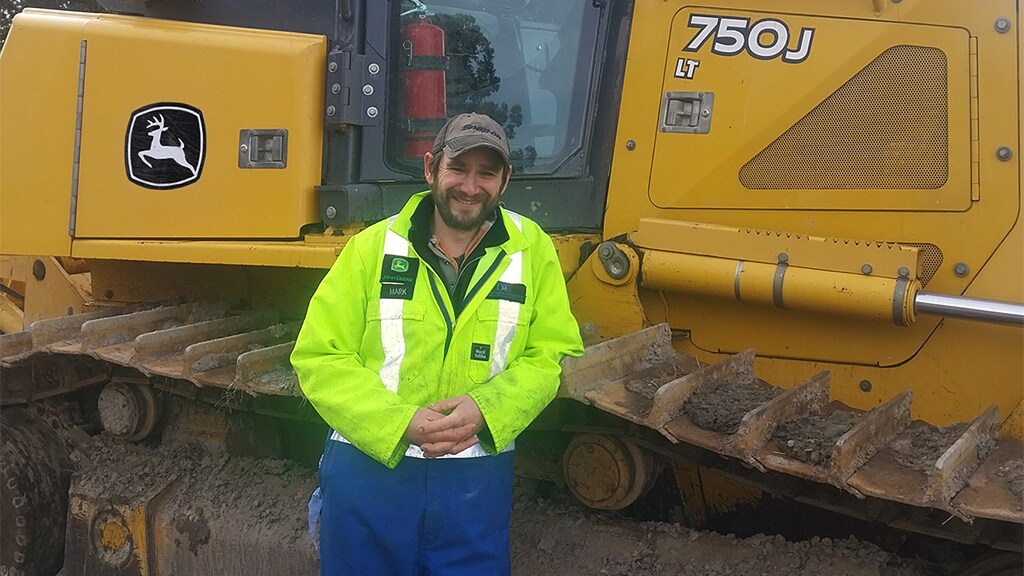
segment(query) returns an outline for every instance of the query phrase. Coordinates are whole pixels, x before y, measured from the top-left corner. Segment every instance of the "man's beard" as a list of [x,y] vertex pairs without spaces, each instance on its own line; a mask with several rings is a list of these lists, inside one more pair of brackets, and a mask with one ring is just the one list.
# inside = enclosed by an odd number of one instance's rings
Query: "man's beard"
[[456,214],[451,207],[451,202],[459,202],[451,198],[450,193],[440,193],[436,187],[432,187],[431,196],[434,201],[435,206],[444,223],[453,229],[463,231],[473,231],[479,228],[490,216],[498,204],[501,195],[496,195],[485,202],[477,205],[481,208],[477,215],[472,217],[463,217]]

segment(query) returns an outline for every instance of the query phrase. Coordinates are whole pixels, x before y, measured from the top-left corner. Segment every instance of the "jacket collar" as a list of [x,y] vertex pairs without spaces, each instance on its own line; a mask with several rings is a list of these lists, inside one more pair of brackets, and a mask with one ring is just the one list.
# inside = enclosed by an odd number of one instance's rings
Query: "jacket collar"
[[[410,232],[416,220],[416,211],[424,201],[431,203],[429,190],[413,195],[396,217],[390,228],[395,232],[411,243]],[[506,210],[499,204],[497,210],[503,226],[508,238],[498,246],[507,254],[521,251],[526,247],[527,243],[522,233],[513,221]],[[496,231],[494,226],[487,234]]]

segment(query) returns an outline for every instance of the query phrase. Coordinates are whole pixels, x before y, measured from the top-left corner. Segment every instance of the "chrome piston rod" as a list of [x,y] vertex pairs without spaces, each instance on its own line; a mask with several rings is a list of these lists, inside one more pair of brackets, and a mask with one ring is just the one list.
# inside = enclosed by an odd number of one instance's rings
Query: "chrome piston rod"
[[918,292],[915,297],[914,304],[916,313],[943,316],[949,318],[953,318],[1012,325],[1024,326],[1024,305],[1007,302],[923,292]]

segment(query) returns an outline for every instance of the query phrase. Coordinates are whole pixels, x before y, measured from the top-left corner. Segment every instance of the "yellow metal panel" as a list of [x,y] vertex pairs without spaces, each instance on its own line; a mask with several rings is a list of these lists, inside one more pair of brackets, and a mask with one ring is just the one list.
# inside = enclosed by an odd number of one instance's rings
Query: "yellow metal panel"
[[[83,38],[87,41],[85,104],[76,238],[297,238],[302,225],[319,220],[314,188],[320,181],[323,129],[323,97],[326,40],[320,36],[241,29],[139,18],[103,15],[95,17],[86,25]],[[148,189],[133,183],[126,177],[126,133],[133,114],[144,106],[166,102],[183,103],[200,109],[206,122],[206,160],[198,181],[178,189]],[[245,169],[238,167],[240,131],[250,129],[287,129],[287,168]],[[165,135],[168,144],[176,139]]]
[[[810,1],[773,3],[772,7],[780,12],[816,13],[851,18],[880,25],[873,35],[882,35],[891,21],[899,20],[967,29],[979,41],[978,69],[980,161],[978,165],[981,201],[973,204],[966,213],[946,213],[934,211],[749,209],[747,205],[725,206],[720,209],[667,209],[642,201],[653,162],[657,118],[666,74],[665,60],[635,55],[683,54],[670,45],[671,21],[683,3],[663,2],[637,3],[633,26],[645,33],[631,35],[630,58],[625,78],[604,232],[606,237],[636,230],[641,217],[656,217],[755,228],[778,229],[821,236],[935,244],[942,253],[944,262],[927,290],[956,294],[962,293],[971,279],[956,277],[952,272],[953,263],[966,262],[974,273],[1014,223],[1019,209],[1018,164],[997,161],[994,150],[1002,143],[1019,143],[1017,84],[1018,71],[1016,35],[996,33],[992,24],[999,15],[1013,17],[1017,9],[1011,1],[998,1],[967,5],[950,0],[921,1],[907,0],[875,16],[870,3]],[[670,185],[675,190],[687,185],[688,158],[680,158],[673,167],[676,178]],[[751,78],[742,89],[753,94],[766,94]],[[814,84],[818,78],[807,74],[794,81],[801,84]],[[789,90],[771,95],[771,103],[788,97]],[[706,11],[716,11],[726,3],[709,2]],[[955,115],[969,117],[969,110],[954,111]],[[889,38],[893,46],[903,41],[899,36]],[[751,96],[724,94],[728,98]],[[753,107],[751,114],[758,113],[760,106]],[[719,125],[714,117],[712,131]],[[735,1],[728,8],[736,10]]]
[[[214,264],[226,264],[327,269],[331,267],[350,237],[360,230],[353,228],[338,236],[310,235],[302,242],[246,241],[234,241],[114,240],[75,240],[73,253],[76,258],[91,259]],[[581,246],[586,242],[597,243],[598,236],[580,234],[554,236],[553,240],[559,255],[563,276],[567,279],[577,271]]]
[[[976,119],[968,129],[954,127],[950,134],[962,133],[959,141],[949,141],[953,163],[968,163],[977,158],[976,177],[965,178],[955,198],[968,202],[962,213],[934,204],[895,210],[892,203],[858,209],[842,200],[817,207],[800,203],[803,192],[781,193],[779,204],[769,208],[738,196],[738,168],[748,158],[731,158],[736,149],[756,154],[764,145],[768,120],[776,107],[789,107],[811,93],[824,94],[846,81],[835,74],[844,68],[849,79],[870,57],[824,38],[847,33],[830,26],[817,29],[810,60],[792,66],[788,84],[773,92],[766,87],[780,84],[758,65],[778,69],[777,63],[757,61],[747,54],[721,58],[736,61],[727,64],[741,71],[742,84],[727,90],[704,86],[717,94],[711,130],[731,129],[735,140],[666,162],[663,173],[651,174],[665,137],[691,135],[659,134],[657,124],[663,93],[671,81],[676,91],[684,81],[672,77],[667,62],[685,55],[672,36],[689,37],[672,20],[688,6],[682,2],[638,2],[632,27],[644,33],[631,35],[605,220],[604,237],[637,231],[643,218],[698,222],[747,229],[783,230],[796,235],[933,245],[934,274],[925,289],[930,292],[970,295],[980,274],[994,278],[976,296],[1022,302],[1017,285],[1024,259],[1018,250],[1013,257],[993,257],[1015,241],[1006,236],[1019,219],[1021,156],[1018,33],[999,34],[992,25],[999,16],[1019,22],[1016,3],[1006,0],[966,4],[953,0],[904,0],[898,4],[887,2],[876,12],[877,3],[813,0],[771,2],[773,13],[849,20],[864,35],[850,46],[907,44],[906,30],[918,36],[936,33],[925,45],[946,45],[950,34],[963,38],[963,66],[949,59],[950,79],[962,87],[949,97],[953,122],[970,122],[972,89],[977,91]],[[1021,357],[1018,336],[1002,341],[974,334],[1005,333],[1007,329],[959,322],[955,331],[936,317],[921,317],[909,328],[838,318],[829,314],[765,309],[709,297],[671,296],[640,290],[641,301],[668,305],[672,327],[691,330],[690,350],[702,354],[756,347],[758,353],[820,361],[816,363],[783,361],[788,372],[809,375],[826,367],[849,375],[862,369],[824,362],[843,358],[852,364],[900,366],[873,370],[872,375],[886,374],[869,393],[859,392],[859,379],[851,376],[842,395],[872,401],[890,397],[902,387],[914,386],[924,412],[945,413],[967,407],[942,408],[936,381],[947,387],[982,364],[983,377],[968,376],[972,382],[998,380],[1004,414],[1011,395],[1020,396],[1020,361],[1001,366],[996,358]],[[704,14],[744,14],[754,21],[767,16],[764,2],[709,1],[700,6]],[[721,166],[732,161],[733,170],[721,175],[722,187],[702,186],[691,170],[705,170],[698,157]],[[662,249],[685,252],[717,249],[703,244],[695,248],[666,236]],[[998,161],[995,150],[1004,145],[1016,148],[1014,162]],[[811,72],[813,59],[822,57],[836,65],[828,71]],[[733,106],[735,99],[747,102],[730,116],[720,116],[719,105]],[[955,264],[964,263],[970,272],[962,278],[953,272]],[[709,68],[703,56],[692,86]],[[702,205],[699,199],[717,202],[717,208],[677,207]],[[677,199],[673,209],[651,197]],[[968,52],[977,44],[977,61],[971,65]],[[648,193],[647,181],[663,177]],[[779,123],[775,135],[788,128]],[[969,202],[972,192],[980,201]]]
[[[846,18],[714,9],[715,16],[753,22],[770,17],[788,26],[791,47],[797,47],[799,30],[814,31],[807,59],[799,63],[785,63],[782,57],[759,59],[745,53],[729,56],[712,54],[713,38],[695,52],[681,52],[699,30],[688,23],[691,16],[708,14],[708,7],[682,9],[673,15],[666,62],[662,71],[662,92],[695,92],[715,94],[709,134],[658,132],[654,142],[649,192],[652,203],[661,207],[699,207],[963,210],[970,204],[969,124],[968,35],[963,29],[893,23],[867,22]],[[843,148],[867,146],[881,154],[887,172],[903,173],[921,166],[910,166],[898,152],[901,142],[876,140],[886,121],[873,122],[871,118],[892,119],[896,111],[883,109],[866,97],[866,83],[851,79],[892,46],[937,47],[945,57],[948,86],[940,86],[942,100],[948,99],[949,118],[918,119],[948,133],[949,157],[948,176],[938,167],[944,184],[934,189],[866,189],[862,186],[832,188],[824,174],[803,174],[818,154],[831,158],[817,169],[823,171],[846,160]],[[824,142],[831,129],[839,130],[841,144],[835,151],[803,146],[784,155],[780,170],[797,170],[806,180],[825,180],[821,189],[748,189],[736,178],[742,167],[812,111],[850,80],[848,109],[842,119],[830,117],[814,121],[813,133]],[[691,78],[674,77],[679,56],[701,62]],[[885,84],[874,90],[894,100],[926,101],[916,95],[893,92]],[[914,65],[906,64],[907,70],[891,71],[913,88]],[[893,126],[894,133],[904,133],[910,126]],[[848,135],[844,132],[847,120],[853,127]],[[651,122],[648,130],[658,130]]]
[[70,253],[69,222],[81,32],[90,17],[71,13],[58,14],[27,9],[15,17],[12,28],[0,56],[0,253],[66,255]]
[[31,259],[21,256],[4,256],[0,255],[0,279],[6,282],[8,281],[19,282],[23,285],[31,272]]
[[250,242],[232,241],[142,241],[120,240],[75,240],[74,253],[75,258],[214,264],[231,264],[307,268],[331,268],[345,242],[327,244],[319,243],[254,241]]
[[[693,319],[707,320],[710,328],[698,337],[726,343],[732,333],[743,332],[742,343],[776,342],[787,351],[804,347],[817,349],[821,357],[840,356],[846,348],[869,356],[874,346],[886,353],[876,355],[881,367],[763,357],[759,351],[755,373],[772,383],[786,388],[821,370],[831,370],[831,397],[860,409],[872,409],[909,387],[913,392],[912,416],[941,426],[974,418],[994,403],[1005,418],[1003,433],[1020,439],[1022,434],[1022,401],[1024,389],[1024,332],[1018,327],[920,317],[917,324],[909,328],[879,327],[867,323],[847,322],[782,311],[776,316],[751,316],[734,307],[729,308],[713,303],[707,308],[696,302],[686,315],[673,317],[673,326],[688,326]],[[995,252],[978,270],[972,270],[970,285],[963,292],[966,296],[1024,303],[1024,226],[1018,221],[1010,233],[1000,238]],[[679,347],[708,363],[722,357],[697,347],[693,340],[680,341]],[[927,342],[904,361],[890,366],[887,361],[905,354],[899,350],[910,342],[927,337]],[[1010,166],[1019,170],[1024,161],[1018,154],[1016,162],[996,164],[989,160],[988,169]],[[1014,184],[1008,192],[1018,196],[1021,188]],[[1020,142],[1020,135],[1014,135],[1013,142]]]
[[83,292],[83,286],[88,286],[89,282],[88,273],[77,274],[78,278],[72,278],[55,257],[41,257],[33,260],[33,265],[43,272],[42,278],[38,278],[33,274],[28,276],[25,293],[25,321],[27,326],[36,321],[80,313],[87,311],[87,292]]

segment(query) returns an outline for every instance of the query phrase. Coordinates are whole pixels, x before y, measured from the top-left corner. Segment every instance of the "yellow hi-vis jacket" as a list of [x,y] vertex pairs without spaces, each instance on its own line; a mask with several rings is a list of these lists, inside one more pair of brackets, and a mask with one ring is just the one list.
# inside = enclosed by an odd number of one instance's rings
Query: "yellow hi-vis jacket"
[[314,294],[291,358],[304,394],[333,430],[332,439],[346,441],[390,468],[396,467],[403,455],[422,456],[419,447],[406,445],[401,439],[416,410],[438,400],[467,394],[477,402],[486,424],[479,436],[480,443],[459,456],[483,456],[504,451],[555,396],[560,380],[560,361],[564,355],[580,356],[583,349],[577,323],[570,311],[565,284],[552,241],[535,222],[499,207],[498,211],[510,238],[499,246],[488,247],[470,279],[462,312],[457,319],[443,279],[420,258],[409,239],[411,216],[429,191],[415,195],[398,215],[370,226],[351,239]]

